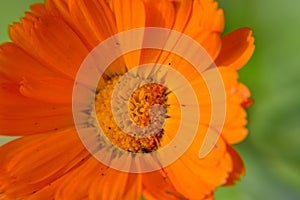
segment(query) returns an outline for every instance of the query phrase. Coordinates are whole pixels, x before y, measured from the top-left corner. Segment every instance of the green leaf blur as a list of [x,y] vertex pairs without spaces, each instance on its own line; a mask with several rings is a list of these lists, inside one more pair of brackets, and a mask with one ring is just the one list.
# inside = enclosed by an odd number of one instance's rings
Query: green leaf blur
[[240,71],[240,80],[246,84],[251,90],[255,102],[252,107],[248,109],[249,117],[249,126],[250,134],[244,142],[236,146],[241,154],[246,165],[246,174],[236,186],[232,187],[220,188],[216,193],[216,200],[295,200],[300,199],[300,152],[298,148],[300,144],[300,89],[300,66],[299,62],[300,32],[300,14],[299,10],[300,4],[299,0],[289,0],[284,2],[277,0],[253,0],[249,1],[241,0],[219,0],[220,6],[225,9],[226,24],[226,28],[225,32],[227,33],[237,28],[246,26],[252,28],[255,38],[256,49],[252,58],[245,68]]

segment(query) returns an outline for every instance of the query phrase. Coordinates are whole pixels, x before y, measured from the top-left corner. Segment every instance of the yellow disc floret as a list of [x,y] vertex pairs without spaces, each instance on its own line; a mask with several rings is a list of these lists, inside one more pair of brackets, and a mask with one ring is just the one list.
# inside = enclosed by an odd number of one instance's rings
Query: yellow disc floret
[[[121,76],[114,76],[114,77],[101,80],[98,87],[95,100],[95,105],[97,117],[100,125],[107,138],[115,145],[122,149],[126,151],[138,153],[145,153],[154,151],[158,149],[160,145],[160,141],[163,137],[164,131],[163,129],[156,133],[152,134],[153,136],[143,138],[135,136],[130,135],[122,131],[117,125],[113,117],[111,106],[111,100],[113,92],[114,87],[117,83],[120,77]],[[167,96],[170,92],[167,88],[161,85],[153,83],[149,83],[142,86],[134,91],[132,94],[128,104],[128,111],[132,121],[138,126],[143,127],[147,126],[151,123],[150,116],[150,109],[152,105],[158,104],[162,105],[166,110],[168,106],[167,101]]]

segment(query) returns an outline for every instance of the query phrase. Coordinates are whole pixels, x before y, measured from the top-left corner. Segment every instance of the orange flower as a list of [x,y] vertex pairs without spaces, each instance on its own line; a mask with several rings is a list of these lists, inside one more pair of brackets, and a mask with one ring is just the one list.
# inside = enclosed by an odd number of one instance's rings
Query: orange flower
[[[139,199],[142,195],[147,199],[213,199],[213,192],[218,186],[231,185],[244,173],[244,165],[239,155],[230,145],[241,141],[247,136],[245,107],[250,104],[249,91],[244,85],[238,82],[237,70],[246,65],[254,50],[252,31],[243,27],[221,38],[224,25],[223,13],[212,0],[110,0],[46,0],[46,4],[35,4],[21,21],[10,27],[10,35],[13,42],[0,45],[0,134],[9,136],[18,135],[22,137],[0,147],[0,199],[98,199]],[[201,112],[200,127],[194,142],[184,155],[171,165],[154,172],[138,174],[121,172],[108,167],[97,160],[87,151],[76,133],[72,113],[72,90],[76,74],[83,60],[94,47],[109,37],[119,32],[142,27],[162,27],[181,32],[191,37],[203,46],[217,65],[222,77],[227,97],[226,105],[227,109],[224,127],[215,147],[205,158],[200,159],[196,156],[208,127],[210,111],[204,106]],[[139,63],[147,63],[159,57],[164,64],[172,63],[171,67],[182,72],[195,85],[204,84],[193,76],[187,76],[192,74],[178,58],[165,52],[158,53],[154,50],[142,50],[138,59],[135,54],[130,55],[132,59],[119,60],[105,73],[111,79],[115,73],[121,76],[129,69]],[[176,127],[176,119],[172,115],[177,113],[171,109],[167,111],[172,122],[159,137],[153,138],[144,146],[139,146],[141,150],[154,151],[166,143]],[[101,91],[111,92],[105,79],[99,86],[101,95],[96,97],[104,104],[106,96]],[[164,89],[155,85],[148,90],[157,92],[161,103],[167,105],[170,100],[162,99]],[[206,105],[209,100],[208,93],[197,93]],[[137,122],[148,122],[142,121],[138,117]],[[116,130],[115,135],[120,134]]]

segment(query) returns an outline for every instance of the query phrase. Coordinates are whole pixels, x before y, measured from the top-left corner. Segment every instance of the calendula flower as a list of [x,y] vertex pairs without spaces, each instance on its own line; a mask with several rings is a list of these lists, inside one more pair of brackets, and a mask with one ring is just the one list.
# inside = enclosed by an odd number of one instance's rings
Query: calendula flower
[[[220,186],[232,185],[244,173],[244,165],[239,155],[231,145],[241,141],[247,136],[245,108],[251,104],[250,93],[246,86],[238,82],[238,70],[244,66],[250,58],[254,50],[252,31],[247,28],[242,28],[223,36],[224,20],[223,12],[213,0],[46,0],[45,4],[35,4],[22,20],[10,27],[10,36],[13,41],[0,45],[0,134],[10,136],[23,136],[0,147],[0,199],[28,199],[32,200],[63,199],[130,199],[140,199],[141,195],[148,199],[213,199],[213,191]],[[104,131],[107,138],[115,145],[127,152],[145,154],[156,151],[169,143],[177,132],[180,113],[178,100],[171,89],[157,83],[149,83],[135,90],[129,100],[128,111],[133,122],[140,126],[147,126],[150,122],[149,110],[152,105],[159,104],[166,110],[166,125],[157,134],[142,138],[126,134],[115,123],[110,105],[114,87],[125,74],[136,66],[147,63],[160,63],[178,71],[196,88],[196,95],[200,102],[201,115],[197,134],[192,144],[178,160],[155,171],[144,173],[129,173],[118,171],[100,162],[86,149],[78,135],[75,127],[72,110],[72,99],[74,83],[79,69],[84,60],[97,45],[112,36],[121,32],[144,27],[156,27],[174,30],[188,36],[198,42],[215,62],[222,79],[226,93],[226,114],[224,126],[214,147],[208,155],[199,160],[198,153],[207,131],[211,117],[210,104],[210,95],[201,76],[195,74],[189,64],[177,55],[160,50],[148,49],[132,52],[119,58],[108,67],[99,81],[95,97],[95,108],[99,125]]]

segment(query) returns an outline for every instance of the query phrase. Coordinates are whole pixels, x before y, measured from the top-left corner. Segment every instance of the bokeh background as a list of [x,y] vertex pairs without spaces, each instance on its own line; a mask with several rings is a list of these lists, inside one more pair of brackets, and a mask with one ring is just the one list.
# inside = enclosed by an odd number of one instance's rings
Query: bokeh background
[[[246,175],[233,187],[219,188],[216,193],[216,200],[300,200],[300,194],[300,71],[300,0],[253,0],[249,1],[243,0],[219,0],[220,7],[224,8],[226,21],[225,34],[240,27],[252,27],[256,42],[256,51],[247,66],[240,71],[240,80],[248,85],[252,92],[255,102],[252,107],[248,109],[250,134],[247,139],[236,147],[242,156],[246,166]],[[29,9],[29,5],[44,0],[0,0],[0,43],[9,40],[7,32],[9,24],[19,19]],[[13,138],[0,137],[0,146]]]

